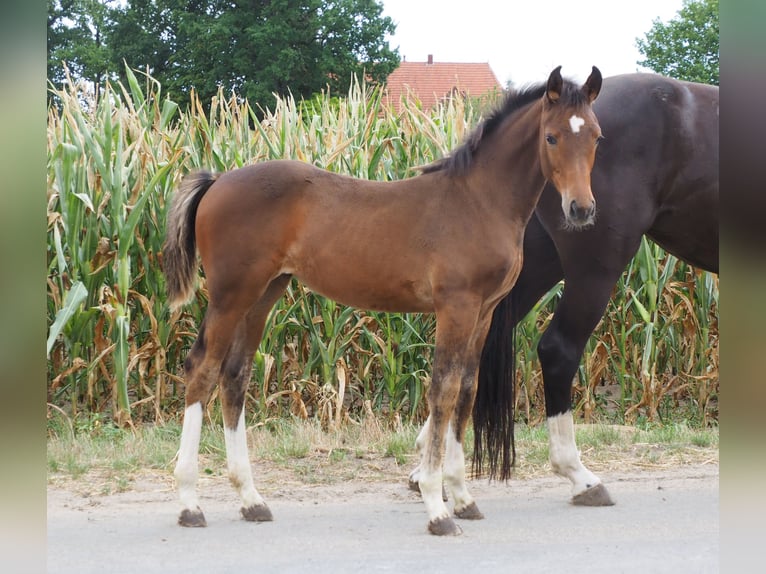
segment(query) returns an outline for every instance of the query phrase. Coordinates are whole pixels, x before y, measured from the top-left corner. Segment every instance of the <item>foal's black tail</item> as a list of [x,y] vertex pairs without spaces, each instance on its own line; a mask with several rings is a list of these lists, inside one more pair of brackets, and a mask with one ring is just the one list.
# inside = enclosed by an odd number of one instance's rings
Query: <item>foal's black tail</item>
[[509,480],[511,468],[515,463],[514,420],[515,360],[515,327],[518,320],[518,308],[516,290],[512,290],[496,307],[482,354],[478,378],[478,389],[473,409],[474,449],[472,469],[475,476],[480,476],[483,472],[483,465],[487,460],[489,479]]
[[173,195],[168,214],[166,230],[166,237],[162,252],[162,260],[170,308],[174,309],[184,304],[193,296],[196,286],[197,263],[196,252],[195,222],[198,205],[203,196],[216,180],[217,176],[209,172],[201,171],[185,177],[179,190]]

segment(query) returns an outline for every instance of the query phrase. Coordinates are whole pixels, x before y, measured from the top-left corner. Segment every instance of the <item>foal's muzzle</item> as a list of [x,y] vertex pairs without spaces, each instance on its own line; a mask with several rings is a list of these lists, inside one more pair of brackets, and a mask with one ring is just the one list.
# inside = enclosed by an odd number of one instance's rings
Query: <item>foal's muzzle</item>
[[569,209],[565,213],[566,219],[568,224],[576,228],[582,228],[590,225],[594,222],[596,206],[594,200],[591,200],[590,203],[584,206],[578,204],[576,200],[572,200],[569,205]]

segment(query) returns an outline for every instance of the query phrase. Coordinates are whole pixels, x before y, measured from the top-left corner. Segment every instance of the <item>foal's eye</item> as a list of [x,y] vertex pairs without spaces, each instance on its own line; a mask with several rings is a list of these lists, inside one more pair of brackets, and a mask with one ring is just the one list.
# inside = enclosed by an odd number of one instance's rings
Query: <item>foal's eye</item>
[[597,137],[596,142],[597,145],[604,141],[606,138],[602,135]]
[[548,134],[550,135],[546,135],[545,139],[547,143],[551,145],[555,145],[557,142],[557,140],[555,136]]

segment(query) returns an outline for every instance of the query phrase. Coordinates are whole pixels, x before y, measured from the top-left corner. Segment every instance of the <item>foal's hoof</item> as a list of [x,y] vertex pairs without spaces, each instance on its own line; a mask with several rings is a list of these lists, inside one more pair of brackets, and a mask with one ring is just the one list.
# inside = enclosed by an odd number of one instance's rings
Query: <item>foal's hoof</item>
[[273,520],[272,513],[266,504],[261,505],[253,505],[249,507],[242,507],[240,510],[242,516],[246,521],[255,522],[268,522]]
[[408,480],[408,485],[410,490],[420,493],[420,491],[419,482],[411,477]]
[[178,524],[185,527],[206,527],[207,525],[206,520],[202,511],[198,509],[194,511],[185,508],[181,513],[178,520]]
[[431,534],[439,536],[457,536],[462,534],[462,529],[449,517],[442,517],[429,522],[428,529]]
[[459,510],[456,508],[454,512],[457,517],[462,519],[473,520],[477,520],[484,519],[484,515],[478,508],[475,502],[472,503],[463,508]]
[[586,506],[610,506],[615,504],[611,498],[607,490],[602,483],[600,483],[574,496],[571,501],[573,505]]
[[[410,490],[420,493],[419,481],[410,478],[408,483]],[[448,501],[448,497],[447,492],[443,484],[442,487],[442,499],[444,502]]]

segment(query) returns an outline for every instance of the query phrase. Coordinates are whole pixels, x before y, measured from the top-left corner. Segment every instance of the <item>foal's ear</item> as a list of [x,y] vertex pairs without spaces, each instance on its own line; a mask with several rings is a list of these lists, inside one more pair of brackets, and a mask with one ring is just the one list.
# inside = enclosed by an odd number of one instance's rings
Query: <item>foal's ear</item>
[[561,74],[560,75],[561,66],[557,66],[551,73],[547,82],[546,93],[546,97],[549,102],[554,103],[560,98],[563,87],[563,80]]
[[596,66],[592,66],[592,72],[583,86],[582,89],[591,103],[596,99],[601,89],[602,83],[602,74]]

